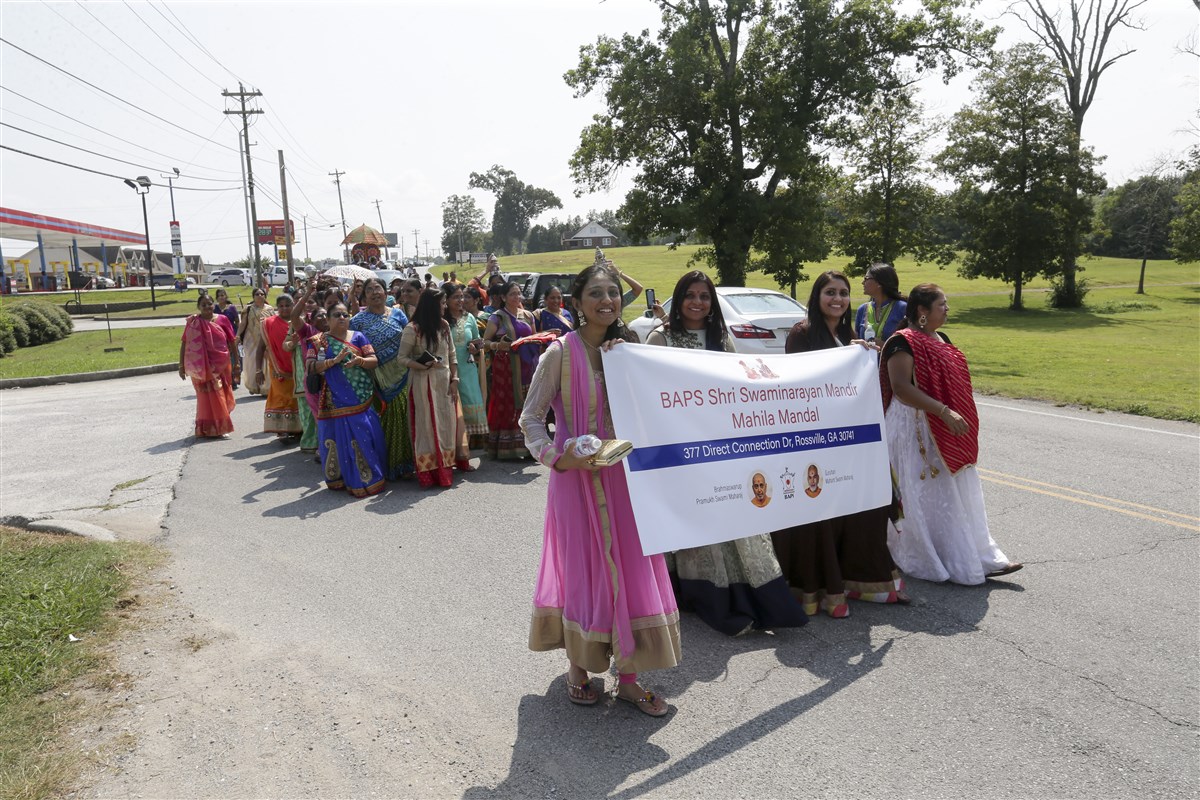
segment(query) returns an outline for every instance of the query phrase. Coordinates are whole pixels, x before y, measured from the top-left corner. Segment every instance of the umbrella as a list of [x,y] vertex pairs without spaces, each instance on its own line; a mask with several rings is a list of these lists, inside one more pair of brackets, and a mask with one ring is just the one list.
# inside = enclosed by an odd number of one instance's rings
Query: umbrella
[[347,235],[342,244],[367,244],[379,246],[388,246],[388,239],[382,234],[374,229],[364,224],[354,229]]
[[366,268],[354,265],[337,265],[324,271],[322,275],[338,278],[346,278],[352,280],[360,279],[364,281],[371,278],[377,277],[375,272]]

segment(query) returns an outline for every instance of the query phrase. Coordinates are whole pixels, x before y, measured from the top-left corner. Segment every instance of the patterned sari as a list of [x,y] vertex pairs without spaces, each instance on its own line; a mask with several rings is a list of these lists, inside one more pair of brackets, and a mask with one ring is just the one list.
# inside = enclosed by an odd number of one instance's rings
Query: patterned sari
[[[383,490],[385,483],[383,463],[386,451],[379,418],[371,406],[375,391],[374,381],[369,370],[340,364],[323,372],[323,385],[317,396],[316,410],[319,452],[328,488],[332,490],[344,489],[357,498],[372,495]],[[354,355],[366,357],[374,354],[370,343],[362,333],[352,331],[347,342],[329,334],[321,334],[310,339],[307,360],[312,363],[319,359],[334,359],[347,347]]]
[[266,343],[266,368],[265,373],[268,385],[267,397],[264,410],[264,432],[282,434],[299,435],[302,431],[294,389],[293,358],[284,347],[289,328],[289,321],[280,316],[276,315],[263,320],[262,326]]
[[297,399],[298,413],[302,430],[300,448],[302,452],[313,453],[317,452],[317,442],[316,419],[305,386],[304,378],[305,372],[303,343],[320,332],[309,323],[302,323],[298,332],[289,326],[288,342],[291,350],[294,381],[294,395]]
[[197,407],[194,431],[197,437],[219,437],[234,431],[231,415],[235,402],[232,386],[232,372],[229,347],[235,346],[235,339],[228,325],[220,325],[216,318],[211,322],[196,314],[186,320],[183,333],[183,364],[186,374],[191,378],[196,395]]
[[[528,456],[518,419],[538,358],[538,348],[523,348],[519,351],[495,351],[492,362],[492,380],[489,399],[487,453],[493,458],[504,460],[520,460]],[[530,335],[534,332],[531,327],[502,308],[493,314],[499,333],[513,341]]]
[[275,314],[275,309],[269,305],[259,307],[252,304],[243,312],[243,327],[242,342],[244,354],[243,373],[243,383],[250,394],[266,394],[265,384],[259,380],[258,373],[264,372],[265,346],[262,325],[265,319]]
[[412,475],[414,468],[414,455],[409,420],[409,372],[398,357],[402,332],[408,324],[408,318],[401,309],[393,308],[380,315],[363,309],[350,320],[350,330],[362,332],[371,344],[379,361],[374,377],[377,386],[375,407],[382,425],[386,447],[386,472],[388,479],[393,480]]
[[469,471],[466,430],[457,397],[451,395],[449,377],[458,365],[448,323],[439,319],[440,325],[432,348],[415,323],[407,327],[402,337],[400,357],[406,361],[414,360],[426,350],[439,359],[437,365],[429,369],[411,368],[410,421],[418,482],[425,489],[437,484],[443,487],[452,486],[452,468]]

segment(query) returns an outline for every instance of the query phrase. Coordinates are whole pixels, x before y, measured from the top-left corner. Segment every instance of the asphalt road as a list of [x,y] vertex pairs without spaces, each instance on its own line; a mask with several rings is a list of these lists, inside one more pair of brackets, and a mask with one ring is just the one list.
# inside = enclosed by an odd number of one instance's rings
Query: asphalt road
[[[666,721],[650,720],[627,705],[578,708],[566,702],[561,655],[526,650],[531,591],[541,543],[546,473],[540,466],[487,464],[449,490],[423,492],[408,483],[361,502],[321,489],[318,465],[260,433],[262,401],[240,394],[233,440],[191,443],[191,390],[172,375],[0,393],[3,514],[95,504],[116,482],[181,471],[159,541],[174,557],[160,576],[164,604],[146,612],[158,623],[132,635],[119,660],[136,681],[113,698],[107,732],[77,731],[84,749],[121,730],[137,738],[129,753],[100,760],[86,795],[101,797],[393,796],[494,798],[669,797],[1193,797],[1200,794],[1200,492],[1200,430],[1197,426],[980,397],[983,436],[981,466],[993,535],[1008,555],[1028,565],[1009,580],[972,588],[911,581],[912,607],[853,605],[849,620],[815,619],[804,629],[726,638],[685,615],[682,667],[644,676],[676,706]],[[110,407],[136,408],[152,393],[157,405],[178,398],[167,414],[104,413]]]

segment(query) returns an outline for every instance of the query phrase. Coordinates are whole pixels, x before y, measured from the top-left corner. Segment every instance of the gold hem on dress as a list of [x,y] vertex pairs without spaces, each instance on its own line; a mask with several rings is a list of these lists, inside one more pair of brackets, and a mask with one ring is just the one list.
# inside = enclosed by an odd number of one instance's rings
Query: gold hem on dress
[[[561,608],[535,608],[532,616],[528,648],[536,652],[566,649],[568,660],[592,673],[607,672],[614,657],[611,631],[585,631],[575,622],[563,619]],[[618,672],[627,673],[671,668],[678,665],[682,660],[678,611],[665,615],[657,615],[631,619],[631,626],[634,643],[634,651],[629,658],[616,658]]]

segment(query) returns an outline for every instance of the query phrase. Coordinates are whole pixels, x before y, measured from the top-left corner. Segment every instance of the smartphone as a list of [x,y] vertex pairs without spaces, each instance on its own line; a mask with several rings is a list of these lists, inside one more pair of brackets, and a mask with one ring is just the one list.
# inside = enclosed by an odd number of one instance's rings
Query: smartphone
[[647,302],[647,306],[648,310],[653,310],[656,301],[655,294],[655,290],[652,288],[650,288],[645,291]]

